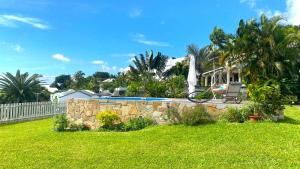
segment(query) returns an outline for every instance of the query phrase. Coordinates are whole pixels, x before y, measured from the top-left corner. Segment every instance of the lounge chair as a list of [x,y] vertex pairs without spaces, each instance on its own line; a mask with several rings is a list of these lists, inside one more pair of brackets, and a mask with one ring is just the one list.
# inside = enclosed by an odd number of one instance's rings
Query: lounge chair
[[226,93],[224,95],[223,101],[224,103],[228,101],[229,100],[234,100],[237,104],[241,103],[242,99],[240,92],[241,90],[242,85],[243,84],[239,83],[233,82],[235,83],[230,83],[228,86]]

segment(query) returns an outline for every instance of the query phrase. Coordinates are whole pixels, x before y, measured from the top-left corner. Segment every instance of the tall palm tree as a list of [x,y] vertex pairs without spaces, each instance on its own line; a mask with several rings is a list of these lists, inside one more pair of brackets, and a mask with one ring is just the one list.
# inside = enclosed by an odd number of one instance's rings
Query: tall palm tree
[[145,55],[141,54],[139,56],[135,56],[133,61],[134,65],[135,66],[130,65],[130,72],[134,77],[139,78],[146,79],[152,76],[154,76],[156,75],[161,78],[162,76],[162,74],[166,66],[166,64],[168,57],[164,55],[162,55],[159,51],[156,56],[153,55],[153,51],[151,49],[150,54],[147,50]]
[[23,102],[34,101],[35,99],[35,93],[39,93],[42,91],[41,82],[39,79],[41,76],[37,74],[30,76],[27,72],[23,74],[20,73],[20,69],[19,71],[18,69],[15,76],[8,72],[3,74],[4,75],[0,75],[0,89],[3,94],[4,92],[7,102],[14,102],[19,103]]
[[196,70],[198,74],[198,78],[201,79],[202,75],[207,68],[210,64],[209,62],[210,58],[211,58],[216,56],[216,52],[217,51],[213,50],[212,46],[209,45],[202,48],[198,48],[198,46],[194,44],[191,44],[187,46],[187,53],[195,56],[195,58]]

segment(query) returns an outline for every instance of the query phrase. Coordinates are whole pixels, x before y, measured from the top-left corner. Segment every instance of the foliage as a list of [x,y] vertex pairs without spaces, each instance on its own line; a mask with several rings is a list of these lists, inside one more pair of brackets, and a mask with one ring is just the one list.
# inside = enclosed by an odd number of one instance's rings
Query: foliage
[[143,96],[158,97],[166,97],[167,86],[166,86],[164,81],[160,81],[153,79],[151,80],[147,83],[145,87],[145,92],[147,94]]
[[173,124],[181,124],[182,122],[182,118],[180,114],[176,108],[171,108],[167,109],[166,113],[167,117],[167,121],[168,120]]
[[249,91],[249,95],[252,101],[261,104],[262,109],[263,113],[270,114],[277,114],[277,111],[281,111],[284,107],[285,98],[281,93],[279,85],[270,85],[266,86],[254,85],[249,85],[248,89]]
[[[235,107],[228,107],[225,113],[223,114],[222,114],[221,118],[227,120],[229,122],[237,122],[241,123],[245,121],[246,120],[248,119],[243,115],[243,111],[239,108]],[[246,108],[244,111],[246,112]]]
[[121,126],[120,124],[122,124],[121,119],[117,113],[115,111],[111,110],[106,110],[102,112],[101,112],[96,115],[96,119],[99,121],[101,128],[111,130],[119,130]]
[[149,118],[145,118],[140,116],[141,117],[133,118],[129,119],[125,124],[125,131],[129,131],[140,130],[147,127],[152,125],[154,124],[153,120]]
[[153,87],[158,87],[162,88],[163,87],[159,85],[156,80],[158,78],[162,79],[162,74],[165,68],[168,57],[158,52],[156,56],[154,56],[152,50],[149,54],[146,50],[146,55],[140,54],[138,58],[136,55],[134,61],[133,59],[134,66],[130,65],[130,70],[128,73],[128,77],[130,80],[129,86],[133,83],[137,84],[137,82],[140,86],[139,91],[141,91],[145,93],[145,95],[149,95],[151,96],[153,92],[155,96],[156,95],[158,95],[153,90],[152,91]]
[[35,101],[36,99],[36,93],[43,93],[46,99],[47,99],[45,95],[48,93],[43,91],[46,89],[41,86],[41,82],[39,79],[41,76],[37,74],[30,76],[27,72],[23,74],[21,74],[20,70],[17,70],[16,74],[15,76],[8,72],[0,76],[0,87],[1,91],[4,95],[4,100],[9,103],[14,102],[20,103],[25,102]]
[[197,45],[193,44],[191,44],[187,46],[187,53],[193,55],[195,58],[196,70],[199,75],[199,77],[197,78],[201,79],[202,75],[206,69],[207,65],[207,63],[211,54],[211,51],[209,50],[209,46],[205,46],[205,47],[199,49]]
[[68,128],[67,130],[72,131],[80,131],[89,130],[89,127],[82,123],[78,124],[73,122],[71,123],[69,123]]
[[[159,51],[156,56],[153,55],[153,51],[152,50],[149,54],[146,50],[146,52],[145,56],[142,54],[139,55],[139,59],[136,55],[133,60],[134,66],[130,65],[130,72],[133,76],[137,77],[146,78],[150,76],[154,76],[156,75],[160,77],[162,76],[162,73],[165,68],[168,57],[164,55],[162,55]],[[146,79],[144,79],[144,80],[148,80]]]
[[231,65],[237,62],[241,63],[242,67],[243,81],[248,84],[262,84],[272,80],[277,82],[275,83],[280,84],[281,94],[285,96],[290,95],[299,95],[299,86],[300,76],[299,72],[300,64],[299,60],[300,46],[300,32],[299,27],[281,24],[283,17],[279,16],[268,18],[263,14],[262,14],[259,21],[255,19],[252,19],[248,21],[240,20],[239,25],[235,34],[226,34],[221,28],[215,28],[210,36],[211,44],[216,49],[215,51],[219,57],[220,62],[223,64],[227,62]]
[[138,82],[132,82],[127,88],[127,90],[125,94],[127,96],[142,96],[141,94],[140,83]]
[[182,62],[178,62],[172,67],[164,72],[163,73],[164,78],[166,78],[174,76],[184,76],[184,79],[187,79],[188,75],[189,67],[189,63],[188,59],[184,59]]
[[50,85],[51,87],[55,87],[59,90],[65,90],[70,89],[72,80],[70,75],[62,75],[55,77],[55,78],[54,82]]
[[171,77],[166,80],[165,85],[167,89],[166,90],[166,96],[170,98],[185,98],[187,94],[186,93],[186,78],[182,75],[178,76],[175,76]]
[[77,90],[85,89],[86,87],[87,81],[86,83],[85,73],[81,71],[77,71],[73,76],[73,79],[71,84],[71,88]]
[[209,88],[208,90],[206,89],[202,92],[199,93],[194,97],[199,100],[204,99],[212,99],[213,98],[213,94],[211,90]]
[[212,119],[211,117],[204,106],[200,105],[198,105],[192,108],[186,109],[186,110],[182,112],[182,120],[183,124],[188,125],[196,125],[208,123],[212,121]]
[[58,115],[54,117],[54,130],[59,132],[66,131],[69,125],[69,122],[65,114],[60,114],[62,115]]

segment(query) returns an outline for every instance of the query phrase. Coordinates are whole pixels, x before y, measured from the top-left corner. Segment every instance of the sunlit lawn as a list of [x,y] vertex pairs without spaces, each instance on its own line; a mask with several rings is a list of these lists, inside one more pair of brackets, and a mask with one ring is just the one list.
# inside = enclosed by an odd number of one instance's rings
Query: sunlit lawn
[[0,168],[141,168],[139,169],[148,168],[300,168],[300,108],[292,107],[287,107],[286,112],[287,117],[285,121],[280,123],[267,122],[259,123],[229,124],[219,123],[194,127],[188,127],[180,125],[176,126],[157,126],[134,132],[123,133],[83,132],[73,132],[57,133],[52,130],[53,119],[40,120],[16,124],[6,125],[0,126]]

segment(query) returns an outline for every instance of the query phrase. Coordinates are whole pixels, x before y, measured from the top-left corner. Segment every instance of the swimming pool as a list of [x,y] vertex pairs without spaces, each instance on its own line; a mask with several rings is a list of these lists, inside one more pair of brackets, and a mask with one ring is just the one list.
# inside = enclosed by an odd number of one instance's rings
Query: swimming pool
[[98,99],[103,100],[112,100],[127,101],[170,101],[170,99],[166,98],[154,98],[148,97],[150,98],[144,97],[101,97]]

